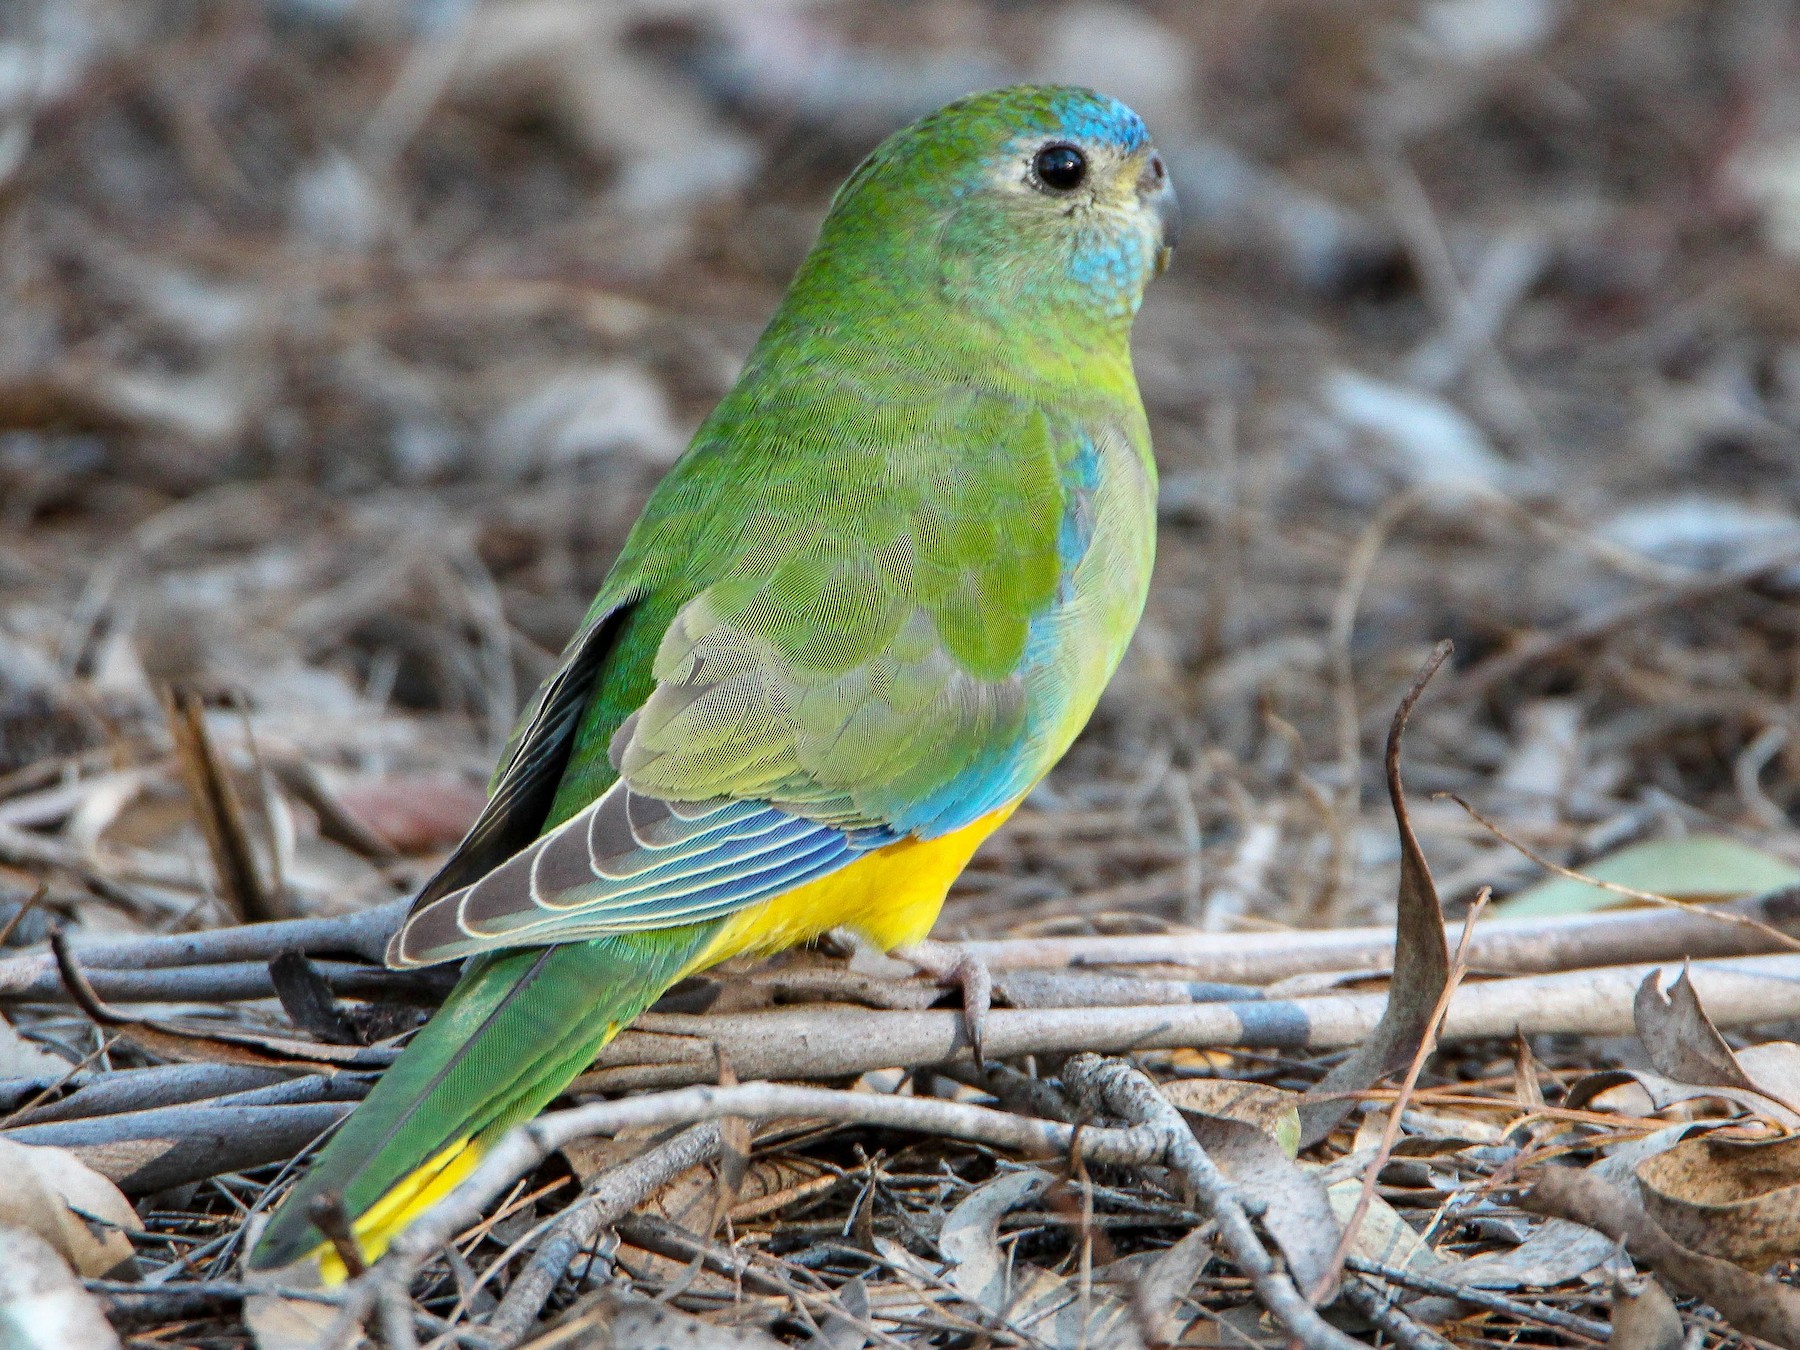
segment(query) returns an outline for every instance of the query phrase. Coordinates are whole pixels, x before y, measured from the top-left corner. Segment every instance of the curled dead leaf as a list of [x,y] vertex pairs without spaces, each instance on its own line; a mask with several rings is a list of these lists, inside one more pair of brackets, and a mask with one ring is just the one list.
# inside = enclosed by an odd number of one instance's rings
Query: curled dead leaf
[[1633,1117],[1666,1111],[1685,1103],[1709,1100],[1725,1102],[1762,1119],[1781,1132],[1800,1128],[1800,1115],[1752,1090],[1721,1086],[1704,1086],[1672,1080],[1651,1072],[1619,1069],[1585,1075],[1572,1085],[1563,1105],[1570,1110],[1610,1111]]
[[1759,1271],[1800,1252],[1800,1137],[1768,1142],[1742,1142],[1711,1135],[1687,1140],[1641,1163],[1636,1170],[1645,1209],[1668,1235],[1692,1250]]
[[1637,1031],[1654,1067],[1662,1074],[1680,1082],[1745,1089],[1755,1088],[1698,999],[1686,967],[1665,993],[1660,986],[1660,971],[1651,971],[1640,986],[1632,1008]]
[[1395,953],[1388,1002],[1376,1027],[1354,1052],[1310,1089],[1300,1114],[1303,1145],[1323,1139],[1349,1112],[1353,1101],[1346,1095],[1368,1088],[1384,1076],[1408,1066],[1423,1041],[1438,1002],[1449,980],[1450,958],[1441,905],[1431,873],[1410,820],[1399,769],[1402,738],[1411,711],[1430,679],[1451,655],[1452,643],[1439,642],[1395,711],[1386,745],[1385,774],[1399,841],[1401,862],[1397,904]]
[[1656,1271],[1673,1285],[1710,1303],[1733,1327],[1792,1350],[1800,1350],[1800,1292],[1768,1277],[1755,1276],[1728,1262],[1695,1251],[1676,1241],[1655,1222],[1633,1194],[1591,1173],[1568,1168],[1548,1168],[1539,1175],[1531,1192],[1520,1199],[1521,1208],[1585,1225],[1626,1246],[1633,1260]]

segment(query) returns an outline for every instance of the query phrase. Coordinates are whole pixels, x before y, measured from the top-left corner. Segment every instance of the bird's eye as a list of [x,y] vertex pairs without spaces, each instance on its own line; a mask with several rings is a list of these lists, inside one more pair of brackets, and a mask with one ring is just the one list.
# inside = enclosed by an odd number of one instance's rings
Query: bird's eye
[[1079,186],[1086,176],[1087,162],[1081,151],[1070,145],[1058,143],[1045,146],[1037,152],[1033,162],[1033,170],[1036,177],[1046,188],[1059,192],[1067,192]]

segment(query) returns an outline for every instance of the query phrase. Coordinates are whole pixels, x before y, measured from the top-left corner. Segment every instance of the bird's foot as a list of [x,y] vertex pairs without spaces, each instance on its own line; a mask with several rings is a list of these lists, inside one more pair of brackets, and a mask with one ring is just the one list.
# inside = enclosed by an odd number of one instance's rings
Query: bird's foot
[[893,949],[891,954],[912,964],[921,972],[942,985],[958,987],[961,991],[963,1024],[977,1066],[985,1065],[983,1038],[986,1018],[992,1002],[993,978],[985,963],[964,949],[955,945],[929,939]]

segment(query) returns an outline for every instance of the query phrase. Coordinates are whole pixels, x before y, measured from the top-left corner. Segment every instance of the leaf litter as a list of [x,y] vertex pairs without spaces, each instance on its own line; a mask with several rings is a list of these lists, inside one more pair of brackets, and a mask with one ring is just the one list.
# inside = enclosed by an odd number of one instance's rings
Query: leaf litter
[[[46,1346],[349,1344],[336,1296],[242,1282],[243,1236],[442,991],[372,966],[393,910],[465,828],[520,699],[548,669],[660,469],[727,384],[839,177],[884,129],[969,86],[1043,74],[1098,82],[1148,111],[1186,196],[1189,246],[1141,318],[1138,366],[1163,466],[1159,575],[1142,634],[1088,736],[958,884],[939,934],[974,939],[997,974],[994,1062],[969,1064],[936,988],[868,955],[821,951],[691,981],[610,1051],[571,1100],[655,1095],[737,1074],[834,1085],[844,1114],[676,1123],[577,1142],[498,1185],[493,1202],[364,1320],[385,1343],[477,1344],[1238,1345],[1353,1338],[1406,1345],[1792,1343],[1797,1052],[1793,1045],[1796,834],[1794,436],[1800,433],[1787,19],[1778,5],[1378,6],[1321,20],[1316,7],[730,5],[150,6],[29,0],[1,25],[0,133],[0,998],[0,1145],[12,1160],[0,1216],[0,1316],[56,1318]],[[1078,1136],[1146,1128],[1072,1101],[1094,1045],[1155,1082],[1230,1187],[1205,1204],[1168,1140],[1089,1159]],[[1424,655],[1447,634],[1459,647],[1415,711],[1404,798],[1375,751]],[[1344,1269],[1321,1331],[1244,1264],[1246,1231],[1302,1296]],[[1449,1007],[1446,934],[1486,886],[1519,917],[1480,919]],[[1049,1154],[938,1107],[1079,1127]],[[1621,888],[1722,909],[1624,910]],[[1510,842],[1614,889],[1544,873]]]

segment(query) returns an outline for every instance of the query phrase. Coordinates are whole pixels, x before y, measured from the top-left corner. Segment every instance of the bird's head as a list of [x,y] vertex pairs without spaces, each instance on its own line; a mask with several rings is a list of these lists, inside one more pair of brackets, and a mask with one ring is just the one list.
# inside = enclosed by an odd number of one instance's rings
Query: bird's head
[[820,236],[820,253],[836,262],[865,264],[865,284],[882,285],[882,268],[916,276],[921,267],[933,269],[943,295],[1004,320],[1047,312],[1114,325],[1130,322],[1150,280],[1166,266],[1177,235],[1177,207],[1164,163],[1138,114],[1115,99],[1078,87],[1020,85],[964,97],[894,134],[870,155],[838,193]]

